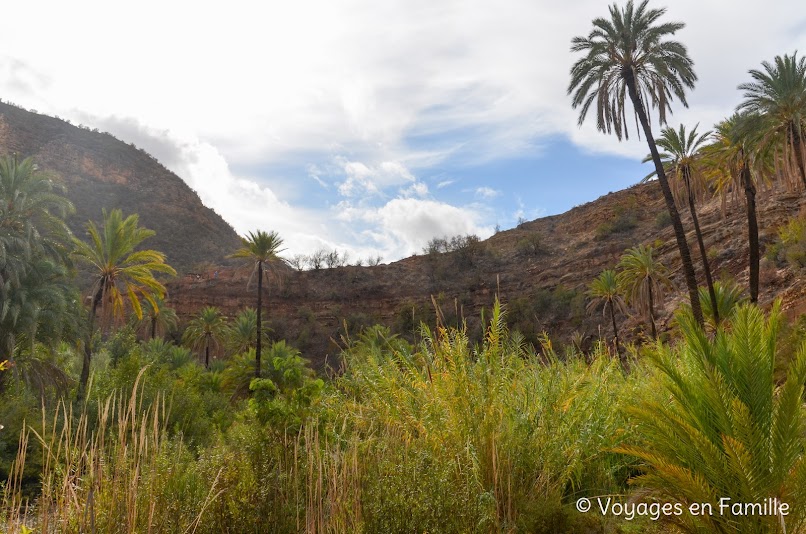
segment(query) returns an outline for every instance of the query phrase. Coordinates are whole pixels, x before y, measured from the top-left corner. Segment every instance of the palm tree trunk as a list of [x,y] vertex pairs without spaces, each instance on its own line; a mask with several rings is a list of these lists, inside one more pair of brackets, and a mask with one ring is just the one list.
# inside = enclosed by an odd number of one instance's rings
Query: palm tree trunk
[[257,333],[256,346],[255,377],[260,379],[261,373],[261,364],[262,334],[261,330],[262,322],[262,289],[263,269],[263,265],[260,260],[258,263],[258,283],[257,306],[256,314],[257,316],[256,335]]
[[792,143],[797,164],[802,182],[805,190],[806,190],[806,164],[804,163],[804,159],[802,137],[799,131],[793,125],[792,130]]
[[655,341],[657,338],[657,334],[655,321],[654,314],[654,302],[652,289],[652,285],[651,281],[647,281],[648,287],[648,299],[649,315],[651,330],[652,337]]
[[206,341],[205,350],[205,368],[209,370],[209,336],[208,336]]
[[92,353],[91,350],[92,339],[94,334],[94,329],[95,319],[97,311],[97,307],[103,295],[102,289],[101,285],[93,297],[93,300],[89,317],[89,323],[86,343],[85,343],[82,367],[77,395],[77,400],[82,400],[85,392],[89,377]]
[[619,337],[615,317],[615,311],[613,301],[612,303],[612,299],[609,303],[610,308],[612,325],[614,334],[614,340],[615,348],[617,355],[620,355]]
[[700,326],[704,324],[702,311],[699,299],[697,283],[689,248],[678,210],[675,205],[673,196],[652,134],[647,115],[637,91],[635,80],[631,68],[625,68],[624,73],[625,82],[628,88],[629,94],[645,135],[655,167],[658,181],[662,190],[665,202],[671,218],[680,255],[685,279],[688,290],[693,315]]
[[155,339],[156,335],[156,328],[157,320],[156,316],[152,316],[151,321],[151,340]]
[[[756,189],[752,179],[748,165],[744,162],[741,169],[741,181],[745,191],[748,228],[749,258],[749,286],[751,302],[755,303],[758,301],[759,287],[759,264],[760,258],[758,228],[756,212]],[[744,154],[742,150],[742,159],[744,159]]]
[[714,285],[701,230],[699,223],[693,195],[691,191],[689,169],[687,168],[683,171],[689,207],[701,256],[707,285],[712,307],[715,325],[719,325],[720,321]]

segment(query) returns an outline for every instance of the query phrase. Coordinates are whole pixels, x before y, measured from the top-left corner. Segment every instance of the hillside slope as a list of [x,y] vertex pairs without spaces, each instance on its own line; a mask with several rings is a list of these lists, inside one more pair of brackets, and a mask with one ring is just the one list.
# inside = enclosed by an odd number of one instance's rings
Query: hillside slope
[[[544,330],[557,345],[577,338],[589,345],[601,329],[608,336],[611,328],[600,314],[585,314],[586,285],[603,270],[614,266],[625,249],[640,243],[656,245],[660,258],[672,271],[677,291],[665,299],[659,320],[661,329],[668,325],[672,312],[685,294],[677,248],[658,186],[652,182],[613,193],[559,215],[543,218],[497,234],[472,249],[446,254],[426,254],[375,267],[346,267],[299,272],[286,268],[269,288],[266,309],[276,338],[286,338],[299,347],[319,367],[334,363],[339,341],[345,333],[355,334],[363,324],[384,323],[403,335],[422,320],[435,323],[434,302],[441,309],[444,322],[454,324],[465,319],[471,336],[479,336],[482,309],[490,309],[497,293],[508,307],[510,324],[536,343]],[[717,198],[701,207],[700,220],[716,278],[747,285],[747,253],[744,207],[739,201],[727,204],[724,216]],[[204,305],[218,305],[229,317],[245,306],[255,306],[255,287],[248,288],[249,269],[224,269],[174,281],[169,285],[170,301],[184,322]],[[768,305],[775,297],[782,297],[785,311],[791,315],[806,313],[806,276],[763,259],[761,273],[761,304]],[[759,195],[759,221],[762,245],[773,243],[777,228],[793,215],[806,213],[806,195],[770,190]],[[641,319],[620,317],[626,336],[634,338],[643,329]],[[683,215],[684,226],[691,231],[690,216]],[[693,251],[700,281],[699,254]],[[693,232],[689,231],[689,243],[695,247]]]
[[197,194],[178,177],[148,154],[107,134],[79,128],[59,119],[38,114],[4,103],[0,103],[0,154],[16,154],[21,158],[33,156],[39,167],[61,181],[67,188],[67,197],[76,205],[76,212],[67,220],[70,227],[79,238],[87,235],[84,226],[87,220],[100,221],[103,207],[109,210],[119,207],[125,214],[139,213],[141,225],[156,231],[156,236],[143,243],[147,247],[166,252],[170,264],[182,272],[191,271],[195,265],[205,262],[220,262],[240,244],[234,229],[216,213],[202,204]]

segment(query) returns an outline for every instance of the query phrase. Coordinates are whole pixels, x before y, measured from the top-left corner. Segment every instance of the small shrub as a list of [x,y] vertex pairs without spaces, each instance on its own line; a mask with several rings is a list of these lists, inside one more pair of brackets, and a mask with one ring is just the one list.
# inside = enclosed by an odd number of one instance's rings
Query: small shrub
[[638,223],[637,217],[634,212],[634,208],[629,203],[615,206],[614,212],[610,219],[602,223],[596,228],[595,233],[596,238],[600,240],[608,237],[614,234],[627,232],[637,227]]
[[542,235],[536,232],[531,232],[517,240],[516,247],[517,255],[528,257],[532,257],[540,255],[544,250],[544,245]]
[[788,265],[796,269],[801,269],[806,267],[806,217],[795,217],[786,224],[779,228],[777,240],[768,248],[765,256],[779,267]]
[[658,229],[663,229],[671,226],[672,222],[671,216],[667,210],[662,210],[656,215],[655,220],[655,227]]

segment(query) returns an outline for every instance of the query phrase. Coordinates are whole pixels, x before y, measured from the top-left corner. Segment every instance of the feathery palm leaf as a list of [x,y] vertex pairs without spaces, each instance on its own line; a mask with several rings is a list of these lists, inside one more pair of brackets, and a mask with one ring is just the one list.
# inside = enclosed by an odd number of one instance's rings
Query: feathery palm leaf
[[619,263],[618,284],[623,288],[627,303],[634,307],[639,313],[646,315],[651,326],[653,338],[657,337],[655,322],[655,302],[663,300],[664,291],[670,289],[672,285],[667,268],[653,257],[654,248],[640,245],[626,251]]
[[806,475],[805,445],[806,413],[802,401],[806,371],[806,344],[802,345],[790,365],[784,383],[775,382],[780,307],[775,305],[767,321],[757,306],[740,305],[733,316],[731,330],[719,329],[713,342],[694,323],[689,312],[677,316],[686,342],[677,348],[658,345],[651,357],[659,387],[647,389],[648,395],[628,411],[642,430],[635,437],[634,443],[620,450],[644,460],[644,473],[635,481],[654,492],[662,502],[710,502],[718,511],[718,498],[727,497],[734,503],[756,503],[772,497],[790,505],[787,517],[771,515],[691,514],[680,517],[688,531],[700,531],[703,527],[716,532],[777,532],[783,521],[788,532],[800,532],[806,519],[806,497],[800,485]]
[[779,157],[785,164],[785,168],[790,174],[799,174],[802,186],[806,189],[806,108],[806,57],[797,58],[797,52],[791,55],[776,56],[773,63],[763,62],[763,71],[755,69],[748,71],[754,82],[739,84],[739,89],[745,91],[744,98],[738,109],[759,115],[761,119],[761,140],[762,144],[777,145]]

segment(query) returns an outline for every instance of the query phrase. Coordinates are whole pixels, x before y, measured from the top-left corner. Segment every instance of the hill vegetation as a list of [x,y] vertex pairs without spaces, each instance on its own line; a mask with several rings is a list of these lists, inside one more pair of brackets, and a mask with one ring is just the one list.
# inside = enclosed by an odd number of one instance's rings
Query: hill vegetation
[[[349,266],[338,252],[288,267],[282,257],[282,237],[260,229],[237,241],[214,217],[201,216],[227,239],[201,252],[219,251],[246,264],[176,277],[173,252],[156,246],[189,236],[185,230],[160,242],[152,218],[121,211],[115,200],[177,203],[173,192],[197,202],[154,162],[127,168],[132,151],[104,134],[81,132],[77,137],[98,146],[88,153],[69,126],[4,106],[0,121],[0,146],[31,149],[41,160],[8,155],[0,158],[0,524],[5,532],[726,532],[806,532],[806,294],[803,277],[806,221],[802,133],[806,127],[806,59],[785,55],[752,71],[739,112],[716,126],[714,133],[663,129],[656,144],[646,115],[654,109],[664,123],[673,96],[683,102],[696,77],[684,46],[668,38],[684,25],[658,22],[665,12],[629,1],[593,23],[592,33],[573,39],[573,50],[586,54],[574,64],[569,92],[582,120],[595,108],[600,131],[627,134],[626,106],[632,105],[648,144],[658,182],[642,184],[557,216],[526,223],[483,242],[475,236],[436,237],[420,256],[387,265]],[[70,186],[89,183],[86,176],[97,176],[101,217],[84,222],[86,232],[73,232]],[[79,290],[80,265],[90,289]]]

